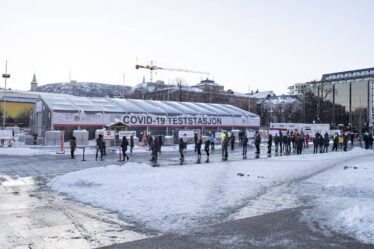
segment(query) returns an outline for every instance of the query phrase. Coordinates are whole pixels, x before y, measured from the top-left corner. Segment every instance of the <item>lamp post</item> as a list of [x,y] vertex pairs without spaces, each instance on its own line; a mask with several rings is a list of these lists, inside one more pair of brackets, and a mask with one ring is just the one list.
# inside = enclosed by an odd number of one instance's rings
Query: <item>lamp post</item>
[[7,73],[7,61],[6,59],[5,68],[5,73],[1,75],[3,76],[2,77],[4,78],[5,84],[3,100],[3,129],[5,129],[6,119],[6,101],[7,85],[7,79],[10,78],[10,74]]

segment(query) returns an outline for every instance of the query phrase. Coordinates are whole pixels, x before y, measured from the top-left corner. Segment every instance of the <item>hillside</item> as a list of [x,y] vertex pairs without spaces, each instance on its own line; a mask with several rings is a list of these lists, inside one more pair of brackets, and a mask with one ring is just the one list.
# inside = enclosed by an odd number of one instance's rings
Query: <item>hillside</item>
[[42,92],[58,93],[69,94],[78,96],[97,97],[103,97],[107,96],[114,97],[122,96],[124,92],[128,93],[131,89],[131,87],[127,87],[119,85],[106,84],[102,83],[86,82],[73,82],[69,83],[53,83],[40,86],[36,90]]

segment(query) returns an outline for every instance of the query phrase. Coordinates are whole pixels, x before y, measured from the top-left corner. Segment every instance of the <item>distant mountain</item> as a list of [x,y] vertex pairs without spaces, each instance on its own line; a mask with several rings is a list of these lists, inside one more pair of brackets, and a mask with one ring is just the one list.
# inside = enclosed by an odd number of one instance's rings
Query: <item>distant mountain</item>
[[112,97],[116,97],[123,96],[123,93],[129,93],[131,87],[116,85],[100,83],[88,82],[74,82],[76,81],[68,83],[54,83],[38,86],[36,91],[43,92],[58,93],[69,94],[78,96],[95,97],[105,97],[107,96]]

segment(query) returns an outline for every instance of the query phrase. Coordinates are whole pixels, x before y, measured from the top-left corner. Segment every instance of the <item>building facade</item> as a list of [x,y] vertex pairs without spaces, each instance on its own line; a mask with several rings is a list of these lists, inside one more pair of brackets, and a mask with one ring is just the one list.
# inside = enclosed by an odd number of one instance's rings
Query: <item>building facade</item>
[[334,73],[324,74],[320,81],[306,82],[302,94],[302,98],[304,103],[307,122],[328,123],[334,128],[345,127],[356,132],[362,132],[366,130],[372,131],[373,125],[373,96],[374,68],[367,68],[365,69],[354,70]]

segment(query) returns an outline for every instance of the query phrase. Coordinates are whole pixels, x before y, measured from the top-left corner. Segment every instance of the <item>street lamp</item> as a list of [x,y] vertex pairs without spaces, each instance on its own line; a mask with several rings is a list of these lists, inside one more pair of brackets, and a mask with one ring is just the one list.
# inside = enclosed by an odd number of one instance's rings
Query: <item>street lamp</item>
[[7,73],[7,61],[6,59],[5,68],[5,73],[1,75],[3,76],[1,77],[3,77],[5,82],[5,86],[3,100],[3,128],[5,131],[6,117],[6,101],[7,85],[7,79],[10,78],[10,74]]

